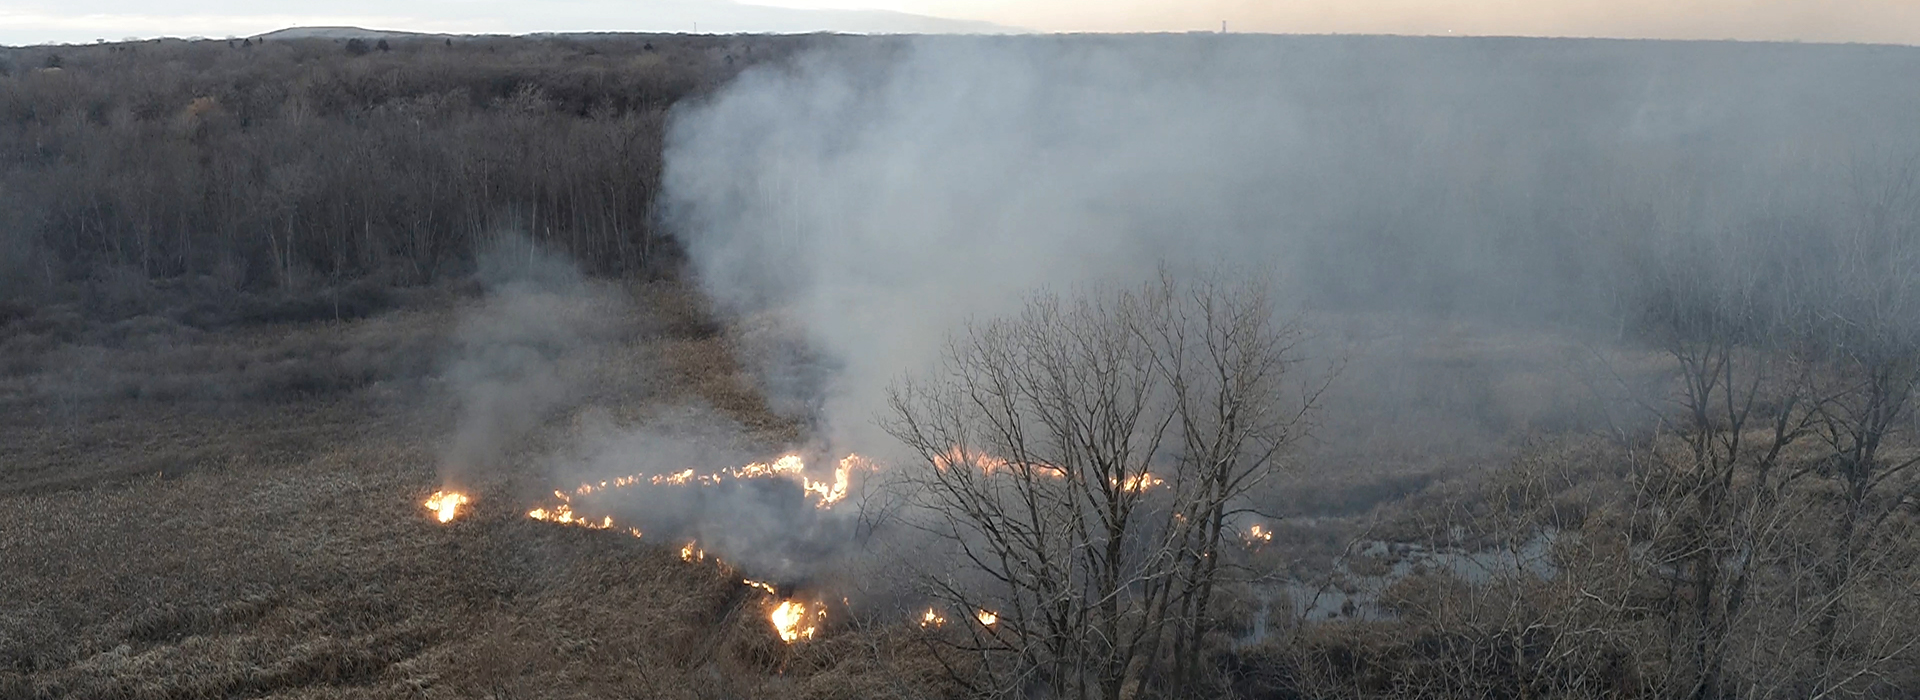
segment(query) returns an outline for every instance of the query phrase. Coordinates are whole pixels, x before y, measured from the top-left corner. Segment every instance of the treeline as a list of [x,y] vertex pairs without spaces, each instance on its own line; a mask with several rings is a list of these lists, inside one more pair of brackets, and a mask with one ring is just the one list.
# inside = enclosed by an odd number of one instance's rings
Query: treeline
[[652,216],[666,112],[676,101],[711,90],[753,62],[790,54],[816,38],[609,35],[574,38],[396,39],[374,43],[322,39],[146,42],[10,49],[0,54],[0,230],[5,294],[50,288],[110,273],[157,279],[194,276],[245,289],[291,289],[372,276],[397,284],[425,283],[468,264],[476,238],[510,230],[567,251],[594,273],[637,271],[659,262],[662,244]]

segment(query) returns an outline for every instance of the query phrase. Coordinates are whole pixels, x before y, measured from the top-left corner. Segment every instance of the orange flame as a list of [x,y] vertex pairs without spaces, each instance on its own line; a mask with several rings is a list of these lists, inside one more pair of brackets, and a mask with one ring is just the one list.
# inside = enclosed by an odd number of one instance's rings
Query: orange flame
[[921,628],[938,627],[943,626],[946,621],[944,617],[937,612],[934,608],[931,607],[925,611],[920,620],[920,624]]
[[1136,493],[1143,492],[1150,488],[1164,484],[1164,480],[1149,473],[1143,473],[1139,475],[1125,477],[1113,483],[1124,491]]
[[812,639],[817,631],[819,622],[825,618],[827,612],[823,606],[811,611],[807,604],[794,600],[786,600],[773,607],[768,617],[782,641],[791,644],[801,639]]
[[982,626],[991,626],[997,623],[998,619],[998,614],[981,608],[976,614],[976,619]]
[[944,470],[954,466],[971,466],[989,477],[999,472],[1011,470],[1023,464],[1030,468],[1033,474],[1056,479],[1066,477],[1066,470],[1058,465],[1042,462],[1017,463],[983,452],[971,451],[959,446],[954,446],[932,458],[933,465],[938,469]]
[[850,454],[840,460],[834,472],[832,481],[815,481],[806,475],[806,463],[800,455],[788,454],[770,462],[755,462],[706,474],[690,468],[675,472],[650,476],[635,474],[580,485],[570,494],[555,492],[560,499],[644,484],[660,486],[715,485],[728,480],[768,478],[788,478],[798,482],[809,499],[814,500],[817,507],[827,509],[847,496],[853,471],[874,468],[870,462],[858,454]]
[[424,506],[434,513],[439,522],[446,523],[457,517],[459,508],[463,505],[470,503],[471,499],[467,495],[460,493],[441,490],[434,493],[424,502]]
[[957,466],[971,466],[978,469],[983,473],[990,475],[996,471],[1008,467],[1008,461],[982,452],[971,452],[957,445],[933,457],[933,463],[936,468],[942,470]]
[[869,461],[857,454],[850,454],[840,460],[834,472],[834,480],[830,484],[826,482],[815,482],[802,475],[802,486],[811,495],[818,497],[817,507],[827,509],[847,496],[853,470],[874,468]]
[[[1019,464],[983,452],[971,451],[958,445],[933,456],[932,461],[936,469],[943,470],[956,466],[969,466],[988,476],[1011,469]],[[1143,473],[1110,480],[1110,484],[1126,492],[1139,493],[1164,484],[1166,480],[1150,473]],[[1041,462],[1026,463],[1035,475],[1058,479],[1067,476],[1067,470],[1059,465]]]
[[1249,546],[1256,546],[1267,543],[1272,541],[1274,532],[1260,524],[1254,524],[1249,528],[1249,532],[1245,539]]
[[694,478],[695,469],[689,468],[683,471],[669,475],[656,475],[649,480],[649,483],[656,485],[668,484],[675,485],[684,485]]
[[[604,516],[601,520],[597,521],[581,517],[573,513],[569,504],[563,503],[556,506],[551,510],[543,508],[537,508],[528,512],[528,517],[536,520],[597,530],[613,528],[613,522],[611,516]],[[639,537],[639,531],[634,528],[627,528],[630,534]]]
[[[831,481],[814,481],[807,475],[805,462],[799,454],[788,454],[769,462],[756,462],[703,475],[691,467],[677,472],[649,476],[636,474],[582,484],[569,492],[555,490],[553,503],[530,510],[527,516],[534,520],[598,530],[615,528],[611,515],[595,520],[574,513],[572,498],[643,484],[661,486],[714,485],[730,479],[785,478],[797,481],[805,497],[821,509],[829,509],[849,495],[853,471],[875,468],[869,461],[857,454],[849,454],[838,461]],[[819,620],[826,616],[824,606],[811,611],[805,603],[788,600],[774,608],[769,617],[784,642],[792,643],[802,638],[812,639]],[[680,550],[681,559],[688,562],[706,562],[708,555],[695,541],[689,541]],[[774,585],[743,578],[741,583],[761,590],[771,597],[779,595]],[[626,532],[637,538],[643,536],[639,528],[625,527]],[[714,557],[714,564],[730,570],[724,562]]]
[[[757,462],[708,474],[701,474],[691,468],[668,474],[650,476],[628,475],[580,485],[571,492],[553,491],[555,502],[530,510],[527,515],[534,520],[598,530],[614,528],[615,524],[610,515],[594,520],[575,513],[571,505],[572,498],[641,484],[658,485],[713,485],[729,479],[748,479],[778,477],[797,480],[808,498],[819,508],[828,509],[847,497],[854,471],[875,468],[869,461],[857,454],[850,454],[840,460],[831,481],[814,481],[806,475],[803,457],[790,453],[770,462]],[[682,551],[683,560],[705,560],[704,552],[690,544]],[[634,538],[643,536],[639,528],[625,527]],[[463,504],[466,496],[455,495]],[[443,523],[452,516],[444,516]]]

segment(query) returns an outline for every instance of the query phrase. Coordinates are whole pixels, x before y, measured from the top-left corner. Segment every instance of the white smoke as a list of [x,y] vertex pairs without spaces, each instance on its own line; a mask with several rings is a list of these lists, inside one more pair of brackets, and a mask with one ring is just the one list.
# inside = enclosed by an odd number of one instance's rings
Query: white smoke
[[[1102,48],[1058,52],[1049,43],[976,44],[924,39],[905,46],[897,57],[862,53],[814,55],[790,71],[750,73],[708,105],[680,114],[669,137],[667,201],[705,287],[725,308],[746,312],[771,311],[800,321],[808,342],[844,370],[829,384],[826,409],[838,443],[869,447],[876,441],[867,420],[886,383],[936,353],[947,334],[972,317],[997,316],[1041,284],[1058,287],[1141,278],[1163,264],[1209,263],[1227,233],[1244,228],[1247,201],[1272,202],[1258,193],[1271,178],[1246,179],[1267,158],[1289,159],[1289,148],[1301,138],[1278,94],[1229,89],[1262,73],[1258,64],[1216,65],[1227,72],[1200,83],[1176,80],[1196,59],[1177,54]],[[765,368],[777,376],[794,368]]]
[[619,298],[589,283],[570,260],[523,237],[504,235],[479,252],[477,278],[487,290],[480,304],[463,312],[455,332],[455,351],[441,377],[455,401],[457,413],[454,435],[443,450],[439,470],[444,481],[463,482],[505,462],[510,450],[553,411],[565,405],[589,379],[607,339],[600,336],[624,310]]
[[1833,173],[1865,153],[1916,148],[1913,132],[1891,116],[1920,110],[1920,97],[1877,89],[1903,63],[1866,48],[1500,39],[1452,40],[1367,37],[1089,37],[845,39],[785,65],[755,68],[710,98],[680,107],[669,125],[663,203],[668,222],[685,244],[702,287],[736,320],[774,316],[796,325],[816,356],[751,351],[770,390],[812,392],[783,404],[818,407],[833,443],[866,452],[889,442],[872,427],[886,384],[931,362],[945,338],[970,319],[1004,315],[1036,287],[1129,284],[1157,271],[1228,268],[1277,278],[1284,299],[1302,308],[1618,333],[1616,319],[1634,296],[1633,263],[1705,233],[1768,252],[1780,241],[1752,235],[1757,216],[1838,222],[1847,184]]

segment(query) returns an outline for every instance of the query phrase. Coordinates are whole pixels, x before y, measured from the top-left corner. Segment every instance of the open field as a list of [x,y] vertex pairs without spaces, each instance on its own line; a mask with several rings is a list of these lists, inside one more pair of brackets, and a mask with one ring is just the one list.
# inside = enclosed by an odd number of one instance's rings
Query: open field
[[[737,356],[739,336],[710,319],[699,297],[672,281],[592,284],[592,296],[619,310],[597,334],[587,369],[595,381],[542,412],[537,426],[503,445],[497,462],[453,477],[478,500],[451,525],[436,524],[420,503],[449,477],[441,467],[461,418],[454,378],[469,327],[497,310],[494,293],[477,284],[398,290],[357,307],[352,318],[189,326],[192,298],[156,288],[116,315],[74,305],[32,310],[9,325],[0,501],[9,515],[0,525],[0,598],[9,602],[0,625],[0,688],[9,697],[191,698],[206,697],[944,697],[949,692],[909,623],[884,620],[870,627],[839,616],[820,642],[780,644],[765,620],[766,598],[712,564],[683,562],[675,542],[553,526],[525,519],[524,509],[566,482],[547,460],[596,419],[628,426],[729,423],[729,449],[770,455],[806,441],[804,427],[770,412]],[[1530,336],[1499,338],[1445,325],[1375,345],[1412,342],[1430,365],[1492,373],[1438,384],[1356,359],[1354,381],[1394,397],[1392,425],[1426,427],[1411,433],[1381,432],[1375,406],[1342,409],[1287,476],[1261,493],[1265,507],[1290,518],[1274,525],[1278,544],[1252,561],[1303,581],[1318,581],[1369,521],[1371,538],[1417,543],[1431,537],[1419,519],[1473,499],[1475,476],[1513,458],[1515,446],[1500,437],[1567,420],[1533,382],[1550,381],[1562,350]],[[1280,671],[1298,662],[1283,647],[1259,646],[1240,659],[1243,691],[1257,697],[1301,681]],[[1269,613],[1251,589],[1235,589],[1221,605],[1230,618],[1270,617],[1276,634],[1295,624],[1280,607]],[[1335,650],[1372,636],[1366,622],[1299,632]],[[1390,566],[1397,557],[1370,553],[1345,563],[1355,573]],[[255,315],[296,314],[263,300]]]
[[[207,312],[190,293],[153,287],[111,312],[79,302],[28,310],[7,325],[0,481],[0,567],[11,573],[0,580],[0,692],[9,697],[191,698],[204,697],[830,697],[939,695],[939,671],[917,649],[910,624],[849,628],[841,618],[823,642],[784,646],[765,622],[765,598],[711,564],[681,562],[677,543],[548,525],[524,518],[524,509],[564,481],[545,460],[596,416],[623,425],[730,424],[731,449],[769,455],[806,441],[805,428],[768,410],[750,373],[735,362],[737,336],[709,318],[699,297],[676,282],[589,285],[618,312],[597,334],[589,367],[594,382],[541,413],[538,425],[504,447],[496,464],[457,477],[478,500],[451,525],[436,524],[420,503],[443,484],[447,446],[461,419],[452,378],[467,324],[487,316],[493,296],[477,283],[335,296],[348,299],[340,321],[327,303],[313,320],[261,320],[309,315],[303,302],[251,301],[246,314],[189,324]],[[1446,463],[1376,442],[1372,453],[1354,453],[1340,440],[1314,452],[1325,463],[1276,485],[1274,503],[1317,524],[1282,524],[1275,564],[1316,573],[1343,544],[1343,522],[1476,469],[1504,448]],[[1449,387],[1409,386],[1404,409],[1427,417],[1451,411]],[[1442,341],[1431,349],[1441,364],[1471,360]]]
[[[96,350],[87,367],[10,377],[1,444],[0,507],[0,601],[0,696],[134,698],[243,697],[756,697],[847,684],[834,670],[877,661],[842,644],[795,649],[780,644],[762,619],[760,597],[710,565],[682,563],[674,545],[545,525],[525,519],[521,505],[554,484],[524,462],[470,485],[479,501],[451,527],[434,523],[419,503],[439,485],[435,467],[452,419],[434,381],[459,309],[474,300],[433,292],[358,321],[273,324],[171,339],[159,354],[137,334]],[[726,367],[725,341],[696,322],[655,311],[627,330],[629,355],[612,360],[591,403],[638,417],[662,406],[692,405],[736,419],[772,447],[792,438],[792,429],[758,409]],[[658,284],[629,290],[649,308],[697,309],[679,290]],[[580,405],[556,409],[533,442],[564,433]],[[278,373],[307,376],[311,390],[288,394]],[[61,376],[101,389],[95,395],[73,395]],[[9,359],[64,367],[62,358],[14,355]]]

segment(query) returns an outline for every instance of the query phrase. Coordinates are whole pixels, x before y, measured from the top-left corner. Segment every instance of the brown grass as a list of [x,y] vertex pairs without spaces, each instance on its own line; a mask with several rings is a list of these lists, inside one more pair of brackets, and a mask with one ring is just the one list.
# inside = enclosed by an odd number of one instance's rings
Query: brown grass
[[[150,382],[197,375],[234,381],[262,357],[310,358],[300,370],[330,376],[349,355],[378,377],[284,399],[235,392],[217,400],[127,391],[68,392],[37,374],[11,380],[0,424],[0,602],[0,697],[160,698],[287,697],[848,697],[885,694],[876,670],[911,663],[857,632],[842,630],[812,650],[781,645],[765,622],[762,598],[710,565],[687,564],[661,544],[529,522],[516,495],[552,486],[525,458],[475,479],[472,512],[446,527],[427,519],[419,501],[438,486],[434,460],[452,418],[407,351],[380,348],[436,348],[446,343],[455,307],[440,298],[355,321],[281,324],[175,338],[176,352],[154,354],[132,340],[89,342],[90,327],[21,361],[59,367],[63,353],[89,354],[97,364],[71,376],[112,386],[143,375]],[[637,308],[647,308],[589,398],[616,412],[645,413],[628,402],[702,402],[754,429],[750,439],[773,441],[796,434],[794,426],[766,412],[728,360],[723,338],[671,307],[684,291],[632,289]],[[664,360],[666,372],[634,366]]]

